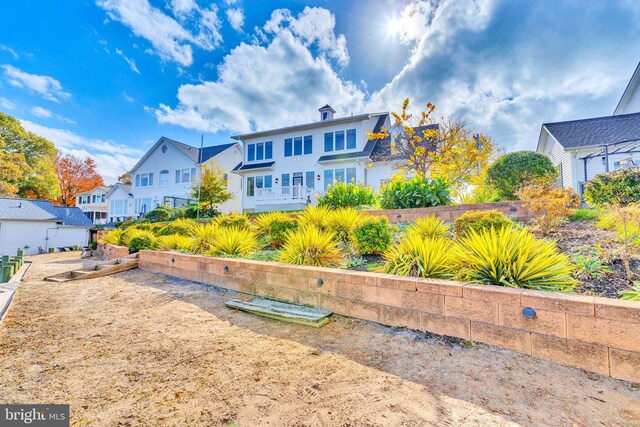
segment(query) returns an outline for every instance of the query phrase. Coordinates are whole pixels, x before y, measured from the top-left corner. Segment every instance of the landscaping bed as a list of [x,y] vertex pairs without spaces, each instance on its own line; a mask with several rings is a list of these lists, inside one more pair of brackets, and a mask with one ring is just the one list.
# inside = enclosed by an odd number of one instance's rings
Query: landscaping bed
[[135,270],[97,280],[80,280],[63,284],[43,282],[42,277],[83,265],[75,253],[63,253],[33,257],[34,264],[6,319],[0,323],[0,350],[3,370],[12,374],[0,376],[0,395],[3,402],[50,401],[70,403],[73,425],[283,425],[416,425],[634,425],[640,422],[640,389],[631,384],[493,347],[336,316],[323,328],[317,329],[265,319],[225,308],[224,301],[248,296],[158,274]]

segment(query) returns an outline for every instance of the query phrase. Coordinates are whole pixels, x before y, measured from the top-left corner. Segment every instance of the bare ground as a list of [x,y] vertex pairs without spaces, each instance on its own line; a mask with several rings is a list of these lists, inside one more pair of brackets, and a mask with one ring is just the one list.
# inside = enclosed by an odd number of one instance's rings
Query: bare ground
[[0,327],[0,402],[5,403],[70,403],[73,425],[131,425],[344,426],[377,425],[391,426],[462,425],[621,425],[640,425],[640,386],[634,385],[507,351],[336,316],[321,330],[274,321],[227,309],[222,302],[240,295],[231,292],[136,270],[100,279],[62,283],[42,282],[41,277],[81,265],[76,252],[33,257],[34,263]]

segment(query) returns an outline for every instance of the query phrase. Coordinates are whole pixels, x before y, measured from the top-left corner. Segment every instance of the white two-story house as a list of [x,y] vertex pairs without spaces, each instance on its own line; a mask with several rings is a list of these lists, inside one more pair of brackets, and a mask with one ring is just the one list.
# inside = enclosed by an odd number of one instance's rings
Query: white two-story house
[[388,140],[370,140],[366,132],[389,128],[389,113],[370,113],[334,118],[335,110],[328,105],[319,109],[321,121],[236,136],[231,137],[244,143],[244,159],[233,171],[243,179],[242,206],[243,212],[261,212],[279,210],[302,210],[309,203],[315,203],[317,195],[322,195],[333,181],[361,183],[379,189],[381,183],[391,178],[393,171],[389,164],[379,160],[378,154],[388,149]]
[[108,219],[108,206],[106,200],[106,194],[111,190],[112,186],[97,186],[91,190],[84,192],[75,194],[76,206],[80,208],[85,215],[91,220],[94,225],[103,225],[107,223]]
[[214,161],[226,174],[228,188],[234,197],[218,207],[224,213],[241,210],[241,179],[237,176],[226,172],[234,169],[242,160],[242,148],[238,142],[206,147],[200,149],[162,136],[130,171],[132,179],[131,185],[116,184],[107,195],[109,207],[109,222],[115,222],[130,218],[139,218],[161,204],[171,207],[184,207],[197,201],[191,191],[198,178],[199,165]]

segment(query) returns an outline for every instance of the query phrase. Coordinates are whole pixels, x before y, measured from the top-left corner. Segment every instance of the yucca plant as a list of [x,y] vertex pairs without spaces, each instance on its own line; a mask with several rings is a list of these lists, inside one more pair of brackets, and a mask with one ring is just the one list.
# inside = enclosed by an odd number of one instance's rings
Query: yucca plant
[[201,223],[194,223],[189,231],[189,237],[194,238],[190,249],[195,253],[203,253],[208,251],[215,237],[219,232],[219,226],[215,223],[199,224]]
[[566,254],[558,252],[554,242],[536,239],[528,229],[509,225],[498,229],[492,228],[479,232],[470,229],[458,243],[457,257],[459,270],[458,278],[481,283],[519,288],[567,292],[572,290],[576,283],[572,276],[574,267]]
[[640,281],[634,281],[631,289],[620,291],[620,295],[622,300],[636,301],[640,301]]
[[156,239],[156,245],[157,249],[162,250],[190,251],[194,243],[194,239],[184,236],[177,234],[172,235],[161,236]]
[[324,231],[312,226],[306,226],[296,231],[290,231],[287,235],[286,243],[280,252],[279,261],[290,264],[328,267],[340,264],[343,258],[334,233],[329,231]]
[[298,224],[296,220],[288,214],[281,212],[271,212],[259,215],[254,221],[253,226],[256,232],[260,236],[266,236],[267,242],[275,248],[281,247],[284,243],[288,231],[298,228]]
[[208,254],[213,256],[236,257],[245,257],[257,248],[258,242],[255,233],[240,227],[219,227],[218,232],[214,235],[209,247]]
[[250,224],[250,220],[246,215],[233,212],[233,213],[222,215],[220,215],[214,219],[214,222],[221,227],[232,228],[248,228]]
[[453,248],[454,242],[443,237],[425,238],[415,234],[410,234],[403,240],[389,249],[383,254],[387,262],[384,267],[383,271],[387,273],[405,276],[443,278],[451,278],[454,274]]
[[301,227],[313,226],[321,230],[325,229],[327,225],[327,218],[330,212],[329,208],[325,206],[308,206],[298,217],[298,221]]
[[456,200],[457,204],[463,205],[466,204],[475,204],[480,202],[478,197],[475,195],[471,193],[464,193],[457,196]]
[[451,229],[451,225],[446,223],[440,218],[433,215],[417,219],[415,223],[411,225],[407,228],[407,234],[412,235],[416,235],[425,238],[447,237],[450,233]]
[[100,238],[100,244],[122,245],[122,240],[123,230],[119,229],[115,229],[108,232]]
[[189,235],[190,229],[197,223],[192,219],[184,218],[180,218],[166,224],[161,228],[156,231],[156,235],[159,236],[178,234],[185,236]]
[[135,227],[128,227],[123,233],[121,237],[121,245],[129,247],[132,239],[142,236],[150,236],[155,239],[155,236],[150,231],[144,230],[139,229]]
[[353,229],[364,221],[367,216],[361,212],[351,208],[340,208],[330,211],[326,216],[326,228],[329,230],[334,232],[339,240],[346,243],[352,239]]

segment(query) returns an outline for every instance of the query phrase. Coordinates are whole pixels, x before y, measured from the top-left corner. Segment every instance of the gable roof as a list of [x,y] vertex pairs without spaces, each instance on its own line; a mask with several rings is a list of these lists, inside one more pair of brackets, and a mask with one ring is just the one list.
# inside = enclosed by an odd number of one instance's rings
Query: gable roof
[[578,120],[550,123],[546,123],[542,125],[564,148],[594,147],[634,141],[640,140],[640,113],[634,113],[632,114],[618,115]]
[[[391,153],[391,137],[386,138],[377,140],[378,141],[371,155],[372,161],[383,161],[388,158]],[[439,124],[430,124],[413,128],[416,134],[417,135],[421,135],[423,131],[430,129],[435,130],[439,130]]]
[[221,153],[227,149],[237,144],[237,142],[235,142],[206,147],[203,147],[201,157],[200,149],[189,145],[163,136],[153,146],[136,164],[130,171],[132,173],[140,167],[146,160],[161,144],[166,143],[171,145],[187,158],[196,164],[200,162],[205,162]]
[[630,100],[633,96],[635,92],[639,89],[640,81],[640,62],[636,68],[621,98],[614,111],[613,115],[618,115],[624,112],[627,107]]
[[82,226],[91,227],[92,223],[84,213],[77,207],[53,206],[50,201],[42,200],[21,199],[9,198],[0,198],[0,220],[46,221],[61,221],[68,226]]
[[132,196],[131,189],[131,185],[129,184],[117,183],[110,187],[112,188],[106,193],[106,198],[110,198],[110,195],[114,193],[118,188],[120,188],[124,191],[130,196]]
[[92,189],[84,192],[74,194],[74,197],[83,195],[87,195],[91,194],[95,191],[101,189],[108,193],[112,186],[97,186]]

